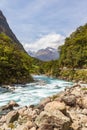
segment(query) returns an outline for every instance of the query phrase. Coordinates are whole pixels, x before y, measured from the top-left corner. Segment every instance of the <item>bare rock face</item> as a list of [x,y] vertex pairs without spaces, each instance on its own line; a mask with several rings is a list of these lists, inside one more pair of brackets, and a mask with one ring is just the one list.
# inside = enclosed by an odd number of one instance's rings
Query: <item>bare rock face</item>
[[2,12],[1,10],[0,13],[0,33],[4,33],[12,39],[13,43],[16,43],[19,48],[23,50],[24,50],[23,46],[21,44],[18,40],[15,35],[10,28],[5,17]]

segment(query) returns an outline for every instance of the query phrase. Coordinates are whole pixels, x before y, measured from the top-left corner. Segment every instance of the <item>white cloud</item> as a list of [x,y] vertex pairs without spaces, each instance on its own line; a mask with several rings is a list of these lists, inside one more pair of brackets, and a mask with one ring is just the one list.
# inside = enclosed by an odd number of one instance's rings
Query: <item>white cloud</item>
[[36,41],[32,43],[25,43],[23,44],[25,49],[28,51],[29,50],[38,51],[36,50],[43,49],[49,47],[57,48],[58,46],[64,43],[64,39],[65,37],[59,34],[53,33],[51,34],[49,34],[42,37]]

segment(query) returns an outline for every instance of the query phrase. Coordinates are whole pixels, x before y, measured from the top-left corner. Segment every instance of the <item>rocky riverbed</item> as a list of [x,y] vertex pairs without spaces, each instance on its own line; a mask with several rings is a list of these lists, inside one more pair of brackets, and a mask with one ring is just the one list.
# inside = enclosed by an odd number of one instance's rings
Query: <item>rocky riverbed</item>
[[[87,86],[85,85],[75,84],[72,88],[68,88],[64,91],[52,96],[53,97],[49,97],[43,100],[37,105],[26,106],[21,108],[19,106],[16,102],[12,101],[6,105],[0,108],[0,115],[1,113],[0,120],[0,130],[87,130]],[[17,107],[19,108],[16,108]]]

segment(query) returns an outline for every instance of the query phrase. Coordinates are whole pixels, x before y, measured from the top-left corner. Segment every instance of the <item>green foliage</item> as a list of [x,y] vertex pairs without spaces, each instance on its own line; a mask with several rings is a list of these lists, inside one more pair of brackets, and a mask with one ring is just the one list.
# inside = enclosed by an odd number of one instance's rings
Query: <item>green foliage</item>
[[65,39],[65,43],[64,45],[59,47],[60,52],[60,56],[59,60],[54,61],[46,62],[43,63],[42,66],[44,73],[51,76],[57,77],[68,80],[74,80],[74,79],[78,81],[81,80],[82,80],[87,82],[87,24],[78,28],[77,29],[77,30],[70,35],[71,36]]
[[86,70],[82,69],[77,69],[73,71],[72,69],[64,69],[66,70],[62,69],[60,72],[60,78],[67,80],[72,80],[79,81],[83,81],[87,82],[87,70],[85,69]]
[[87,91],[87,88],[82,88],[82,90]]
[[78,28],[76,28],[78,29],[69,36],[71,37],[66,38],[65,43],[61,48],[60,60],[60,64],[61,66],[65,66],[69,68],[78,68],[76,67],[83,68],[83,67],[87,68],[87,24],[85,25]]
[[31,64],[31,57],[28,56],[26,52],[23,51],[18,48],[17,49],[16,43],[13,44],[12,40],[7,36],[4,34],[0,34],[0,84],[5,84],[20,83],[24,83],[33,81],[32,76],[31,78],[30,73],[29,71],[32,65]]
[[42,63],[42,67],[43,73],[48,74],[46,75],[51,76],[58,77],[59,75],[59,64],[58,60],[54,60],[56,61],[51,61]]
[[43,74],[44,72],[43,71],[43,67],[42,69],[43,62],[35,58],[31,58],[31,64],[30,73],[35,74]]
[[86,81],[87,83],[87,69],[83,70],[85,69],[78,70],[80,69],[76,70],[74,75],[74,79],[79,80]]

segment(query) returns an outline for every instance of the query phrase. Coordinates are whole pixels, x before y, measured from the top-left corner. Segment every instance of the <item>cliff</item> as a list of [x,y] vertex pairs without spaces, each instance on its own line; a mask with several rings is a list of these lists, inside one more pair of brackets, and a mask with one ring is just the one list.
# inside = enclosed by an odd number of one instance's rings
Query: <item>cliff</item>
[[1,10],[0,13],[0,33],[3,33],[8,36],[12,39],[13,43],[16,43],[19,48],[23,50],[24,50],[23,46],[21,44],[18,39],[17,39],[15,35],[10,28],[5,16],[3,14]]

